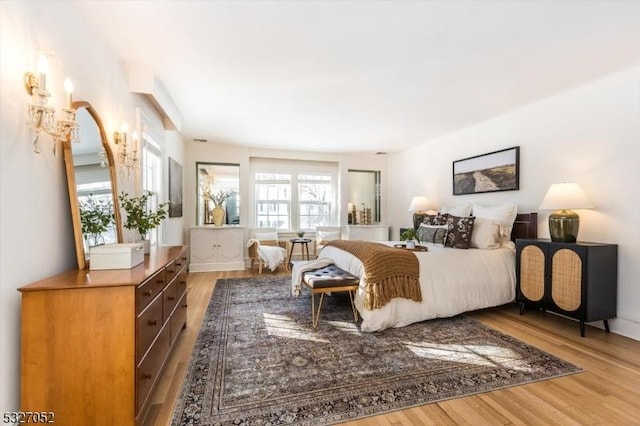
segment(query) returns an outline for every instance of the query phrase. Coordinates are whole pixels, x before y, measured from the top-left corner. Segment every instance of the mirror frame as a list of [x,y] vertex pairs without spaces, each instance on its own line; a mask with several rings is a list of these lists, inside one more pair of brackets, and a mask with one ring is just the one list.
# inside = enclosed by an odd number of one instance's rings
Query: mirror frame
[[[66,171],[71,214],[78,267],[81,270],[86,269],[88,264],[84,247],[84,242],[77,191],[72,149],[70,139],[66,138],[62,143],[63,152]],[[118,242],[123,242],[121,215],[117,195],[117,177],[114,156],[110,146],[101,120],[96,111],[88,101],[74,101],[71,106],[76,111],[82,108],[86,109],[96,123],[99,132],[103,147],[106,153],[111,184],[116,232]]]

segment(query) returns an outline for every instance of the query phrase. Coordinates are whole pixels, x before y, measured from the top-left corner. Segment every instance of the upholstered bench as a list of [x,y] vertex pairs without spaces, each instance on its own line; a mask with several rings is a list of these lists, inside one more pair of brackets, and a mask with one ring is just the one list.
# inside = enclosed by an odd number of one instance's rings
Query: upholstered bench
[[[324,293],[348,292],[350,299],[355,322],[358,323],[358,313],[354,303],[354,295],[359,286],[360,279],[332,264],[322,268],[310,271],[304,272],[302,278],[303,283],[310,288],[311,292],[312,310],[312,322],[314,329],[317,329],[318,322],[323,300]],[[319,293],[320,295],[318,306],[316,312],[315,303],[315,295]]]

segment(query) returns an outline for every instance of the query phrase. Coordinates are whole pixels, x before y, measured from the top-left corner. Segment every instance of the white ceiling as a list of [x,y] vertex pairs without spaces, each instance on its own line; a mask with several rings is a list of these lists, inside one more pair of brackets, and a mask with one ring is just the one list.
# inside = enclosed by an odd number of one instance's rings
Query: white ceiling
[[475,123],[620,69],[640,63],[640,1],[458,1],[117,1],[76,3],[107,39],[120,59],[136,68],[150,70],[161,80],[184,118],[182,130],[186,137],[255,147],[336,152],[394,152]]

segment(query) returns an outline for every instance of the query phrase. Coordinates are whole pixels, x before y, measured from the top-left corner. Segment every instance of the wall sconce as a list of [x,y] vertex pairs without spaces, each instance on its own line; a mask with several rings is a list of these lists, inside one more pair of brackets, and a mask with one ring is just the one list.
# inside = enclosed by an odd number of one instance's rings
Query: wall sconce
[[131,172],[136,170],[139,164],[138,151],[138,135],[135,130],[132,134],[132,149],[129,151],[127,140],[127,132],[128,128],[126,123],[123,122],[121,131],[114,131],[114,143],[120,147],[117,154],[117,161],[120,165],[120,172],[124,177],[125,170],[127,179],[131,178]]
[[576,242],[580,223],[579,215],[570,209],[591,209],[593,206],[586,196],[579,184],[575,183],[555,183],[550,186],[539,208],[543,210],[555,210],[550,215],[548,220],[551,240],[555,242]]
[[32,96],[32,102],[27,105],[27,126],[35,131],[35,138],[32,144],[33,151],[40,154],[39,138],[41,129],[53,137],[53,155],[57,156],[57,142],[68,139],[74,142],[79,142],[78,124],[75,121],[75,111],[72,107],[72,99],[73,85],[70,79],[67,78],[64,83],[66,95],[66,106],[63,110],[63,119],[56,122],[55,117],[55,109],[47,104],[51,95],[47,90],[47,83],[46,78],[48,70],[48,62],[46,56],[41,53],[38,58],[37,71],[37,75],[30,72],[26,73],[24,79],[25,87],[28,94]]

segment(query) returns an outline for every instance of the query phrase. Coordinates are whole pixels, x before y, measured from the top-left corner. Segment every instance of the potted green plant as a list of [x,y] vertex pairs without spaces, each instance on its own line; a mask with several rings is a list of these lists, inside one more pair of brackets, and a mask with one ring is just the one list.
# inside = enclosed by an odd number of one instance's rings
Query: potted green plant
[[118,196],[122,207],[126,213],[126,220],[123,226],[127,229],[134,230],[138,233],[140,240],[144,242],[145,254],[148,254],[150,246],[148,238],[148,232],[158,226],[168,215],[169,202],[160,203],[155,211],[149,208],[148,201],[153,196],[153,192],[147,190],[137,197],[129,197],[128,193],[123,192]]
[[82,232],[88,247],[104,244],[104,234],[114,222],[113,202],[109,199],[105,199],[95,198],[91,192],[88,197],[79,201],[80,216]]
[[303,230],[298,230],[296,234],[297,234],[298,238],[302,239],[304,237],[305,233]]
[[407,229],[401,234],[400,239],[402,241],[407,241],[407,248],[414,248],[415,246],[415,241],[420,242],[420,240],[417,232],[415,228],[411,228]]

